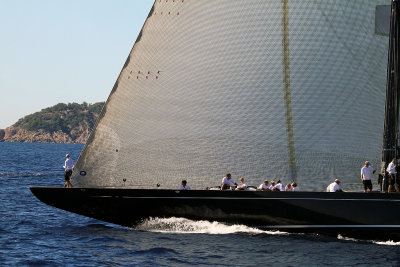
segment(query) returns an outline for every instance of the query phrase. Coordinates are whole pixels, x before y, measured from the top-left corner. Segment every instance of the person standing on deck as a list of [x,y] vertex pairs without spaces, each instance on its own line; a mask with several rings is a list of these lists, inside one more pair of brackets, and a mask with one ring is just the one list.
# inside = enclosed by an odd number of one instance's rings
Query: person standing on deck
[[396,159],[394,158],[388,166],[386,170],[389,174],[389,184],[388,191],[389,193],[393,190],[392,189],[394,185],[397,193],[398,191],[398,186],[396,186],[397,182],[396,175]]
[[66,182],[64,186],[69,188],[73,187],[71,183],[70,182],[70,177],[71,177],[75,162],[71,159],[69,154],[66,154],[66,158],[65,163],[63,167],[65,169],[64,176]]
[[370,162],[368,161],[366,161],[364,166],[361,169],[361,179],[363,183],[364,187],[364,192],[366,193],[368,188],[368,192],[372,192],[372,181],[371,183],[372,174],[376,173],[375,169],[370,166]]

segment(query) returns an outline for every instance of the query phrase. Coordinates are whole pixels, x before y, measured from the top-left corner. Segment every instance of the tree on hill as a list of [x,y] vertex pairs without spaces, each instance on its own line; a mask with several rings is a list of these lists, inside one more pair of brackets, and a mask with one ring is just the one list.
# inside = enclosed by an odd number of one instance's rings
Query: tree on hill
[[60,103],[48,108],[43,109],[39,112],[28,115],[16,122],[13,126],[22,128],[31,131],[37,131],[42,130],[49,133],[61,131],[69,135],[71,131],[75,130],[86,129],[91,130],[94,126],[97,119],[104,105],[104,102],[100,102],[91,104],[84,102],[82,104],[74,103],[67,103],[69,104]]

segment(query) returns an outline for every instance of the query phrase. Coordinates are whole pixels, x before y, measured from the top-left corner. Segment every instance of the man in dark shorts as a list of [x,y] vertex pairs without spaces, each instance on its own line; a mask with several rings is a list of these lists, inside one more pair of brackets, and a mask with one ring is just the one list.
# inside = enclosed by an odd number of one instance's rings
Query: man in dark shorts
[[66,154],[66,158],[65,163],[63,167],[65,170],[64,174],[65,182],[66,182],[64,186],[65,187],[69,187],[67,188],[73,187],[71,183],[70,182],[70,177],[71,177],[74,166],[74,161],[70,158],[69,154]]
[[395,189],[397,193],[398,191],[398,186],[395,185],[397,184],[396,177],[396,159],[394,158],[391,163],[389,163],[387,168],[386,171],[388,172],[389,176],[389,183],[388,192],[390,193],[392,190],[394,186]]
[[375,173],[375,169],[370,166],[370,162],[368,161],[366,161],[364,166],[361,169],[361,179],[363,183],[364,187],[364,192],[367,192],[367,188],[369,193],[370,192],[372,192],[372,181],[371,183],[372,173],[373,175]]

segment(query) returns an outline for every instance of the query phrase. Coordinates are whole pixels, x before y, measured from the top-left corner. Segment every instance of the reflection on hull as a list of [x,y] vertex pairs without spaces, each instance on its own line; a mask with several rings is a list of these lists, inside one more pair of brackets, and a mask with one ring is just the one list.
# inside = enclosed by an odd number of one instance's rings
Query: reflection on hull
[[169,190],[154,190],[109,188],[105,189],[89,188],[30,187],[33,194],[46,204],[78,214],[121,225],[131,227],[143,220],[152,217],[182,217],[194,220],[202,220],[226,222],[232,224],[243,224],[264,229],[277,229],[298,232],[317,232],[337,234],[348,234],[352,236],[368,238],[388,238],[395,239],[400,233],[400,214],[391,211],[400,210],[400,194],[384,194],[305,192],[274,192],[252,191],[216,191],[194,190],[189,191]]

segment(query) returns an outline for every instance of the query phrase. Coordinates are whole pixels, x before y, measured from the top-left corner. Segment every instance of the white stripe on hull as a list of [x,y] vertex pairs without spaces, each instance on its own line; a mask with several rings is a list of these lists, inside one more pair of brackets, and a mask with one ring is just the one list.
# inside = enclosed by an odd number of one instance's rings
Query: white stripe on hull
[[326,201],[386,201],[384,202],[390,201],[399,202],[400,200],[400,199],[337,199],[315,198],[268,198],[252,197],[248,198],[236,197],[238,198],[232,197],[171,197],[167,196],[163,197],[146,197],[118,196],[91,196],[89,197],[110,198],[122,198],[143,199],[196,199],[203,200],[207,199],[216,200],[222,199],[225,200],[305,200]]

